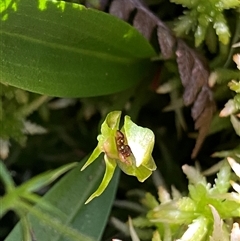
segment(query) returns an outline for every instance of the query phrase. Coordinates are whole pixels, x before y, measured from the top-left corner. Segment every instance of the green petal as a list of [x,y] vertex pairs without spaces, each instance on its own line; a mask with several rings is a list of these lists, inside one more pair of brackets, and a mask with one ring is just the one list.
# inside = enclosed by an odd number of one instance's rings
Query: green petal
[[143,182],[152,174],[152,171],[142,165],[138,167],[137,167],[134,165],[128,165],[122,162],[117,160],[118,165],[122,171],[128,175],[136,176],[138,180],[138,181]]
[[85,203],[85,204],[89,203],[92,199],[101,195],[108,185],[113,176],[115,168],[116,168],[116,164],[115,160],[109,158],[105,155],[104,157],[106,165],[106,168],[104,176],[100,185],[96,191],[89,197]]
[[100,154],[102,152],[100,147],[99,146],[98,144],[97,146],[94,150],[91,155],[88,159],[87,161],[81,169],[81,171],[82,171],[94,161]]
[[149,160],[149,161],[146,162],[142,164],[143,166],[152,171],[156,170],[157,167],[152,156],[151,156]]
[[[129,116],[125,116],[124,127],[124,133],[125,133],[128,144],[129,145],[136,160],[136,166],[139,167],[142,165],[146,166],[150,165],[152,168],[153,166],[151,156],[154,144],[155,139],[154,134],[150,129],[141,127],[132,122]],[[149,160],[151,163],[149,164]]]

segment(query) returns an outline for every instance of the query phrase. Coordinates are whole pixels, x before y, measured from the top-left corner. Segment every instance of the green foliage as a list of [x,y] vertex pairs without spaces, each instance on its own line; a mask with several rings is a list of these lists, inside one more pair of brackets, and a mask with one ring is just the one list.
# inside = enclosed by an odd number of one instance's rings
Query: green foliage
[[[240,188],[238,183],[240,174],[239,130],[240,92],[239,54],[235,54],[239,48],[240,0],[223,1],[175,0],[170,1],[188,8],[180,19],[175,21],[175,32],[188,40],[189,46],[182,40],[176,37],[168,26],[173,26],[176,13],[183,10],[165,0],[146,0],[147,8],[138,0],[88,1],[69,0],[68,2],[77,2],[103,10],[107,9],[112,14],[130,22],[133,26],[109,14],[80,5],[61,1],[31,0],[1,0],[0,5],[0,51],[1,55],[0,70],[0,154],[5,163],[0,162],[0,176],[3,186],[0,199],[0,217],[4,219],[0,226],[0,239],[12,210],[19,218],[19,222],[5,240],[9,241],[34,240],[42,241],[93,240],[109,240],[120,230],[134,240],[197,241],[240,240],[240,229],[235,219],[240,217]],[[203,169],[209,168],[219,158],[226,158],[203,173],[217,173],[214,184],[196,168],[184,164],[183,169],[189,181],[187,191],[184,177],[180,175],[182,163],[191,163],[192,139],[197,136],[193,131],[193,122],[200,135],[200,141],[192,157],[197,157]],[[96,145],[97,132],[97,146],[84,165],[66,164],[84,158]],[[199,155],[199,151],[216,108],[215,115],[207,138]],[[152,175],[142,186],[126,174],[134,176],[142,182]],[[37,125],[40,117],[44,119],[46,128]],[[45,95],[57,97],[80,97],[80,99],[51,98]],[[27,138],[27,134],[47,133],[44,135]],[[191,47],[194,43],[206,61]],[[166,14],[163,10],[169,5],[174,6]],[[60,180],[56,181],[59,176],[74,168]],[[154,195],[154,186],[158,188],[158,200]],[[174,184],[180,189],[173,187],[170,193],[167,187]],[[232,58],[236,63],[238,69],[232,67]],[[191,112],[182,106],[191,105]],[[124,121],[119,120],[122,112],[125,116]],[[153,129],[139,127],[135,122]],[[130,215],[135,217],[128,219],[128,226],[124,222]],[[136,202],[136,196],[141,199],[141,205]],[[107,225],[111,208],[110,224],[114,227]],[[120,169],[124,172],[119,182]],[[43,94],[43,97],[25,90]],[[8,156],[10,143],[13,148]],[[152,156],[152,148],[158,171]],[[24,150],[17,144],[26,145]],[[155,16],[163,16],[163,21]],[[236,174],[231,173],[230,165]],[[221,112],[223,103],[227,104]],[[194,32],[195,40],[190,37]],[[159,57],[155,53],[160,50]]]
[[230,89],[236,92],[236,94],[233,99],[229,99],[227,103],[225,105],[224,109],[220,112],[220,116],[225,117],[230,115],[230,119],[233,127],[235,130],[237,135],[240,136],[240,122],[237,117],[238,114],[239,116],[240,110],[240,80],[239,82],[232,80],[228,85]]
[[[1,58],[2,59],[0,73],[2,83],[12,85],[20,88],[47,95],[66,97],[80,97],[104,95],[124,90],[137,84],[140,80],[149,75],[152,68],[149,58],[156,55],[153,49],[149,43],[138,31],[128,24],[110,15],[92,9],[88,9],[81,5],[67,3],[42,0],[32,0],[10,1],[4,0],[0,9],[3,15],[8,15],[1,21],[0,38],[0,48],[2,49]],[[17,9],[12,11],[13,4]]]
[[[182,167],[189,180],[189,184],[188,188],[189,192],[189,197],[177,197],[174,195],[175,191],[170,194],[163,187],[159,188],[159,196],[160,204],[156,204],[157,200],[152,196],[148,192],[142,202],[149,210],[145,218],[143,217],[138,217],[133,219],[133,225],[138,228],[155,227],[156,231],[154,235],[155,239],[158,232],[158,240],[182,240],[186,241],[215,240],[225,240],[229,241],[229,234],[232,228],[232,240],[240,237],[238,233],[233,235],[234,230],[229,224],[230,219],[234,217],[240,217],[240,199],[239,186],[234,182],[236,192],[228,193],[230,185],[231,168],[227,162],[225,161],[222,165],[213,186],[207,182],[205,177],[195,168],[185,165]],[[229,158],[229,162],[237,175],[239,176],[240,166],[233,159]],[[172,193],[173,198],[169,197]]]
[[175,32],[180,36],[187,34],[191,31],[194,33],[195,41],[195,46],[198,47],[204,40],[208,41],[210,50],[217,47],[210,47],[212,46],[216,46],[217,43],[213,32],[217,35],[220,42],[225,45],[229,43],[231,34],[229,28],[226,17],[224,15],[224,11],[229,9],[234,8],[240,7],[240,4],[238,0],[225,1],[221,0],[193,0],[195,1],[187,0],[172,0],[170,1],[188,8],[189,10],[184,12],[184,16],[181,16],[176,23]]
[[[24,145],[26,141],[26,133],[28,133],[28,126],[27,122],[26,117],[34,111],[38,109],[41,105],[49,99],[48,97],[44,96],[37,96],[24,91],[20,89],[5,85],[0,83],[0,118],[2,129],[1,127],[0,138],[1,139],[8,142],[11,138],[18,142],[22,145]],[[40,126],[37,130],[37,124],[34,133],[43,133],[46,131],[42,128],[41,130]]]
[[[73,170],[64,176],[60,181],[56,183],[38,203],[34,208],[25,205],[25,206],[20,205],[21,209],[25,208],[25,212],[28,212],[28,215],[22,215],[26,222],[20,226],[19,224],[16,226],[6,239],[6,241],[21,241],[26,231],[22,230],[21,226],[29,223],[33,236],[38,240],[43,240],[48,241],[53,240],[60,241],[74,240],[93,241],[100,240],[105,227],[115,194],[119,177],[119,171],[115,172],[113,179],[109,186],[101,197],[87,205],[84,204],[86,199],[100,183],[105,168],[97,162],[80,175],[80,169],[82,165],[71,164],[68,166],[76,166]],[[57,170],[46,174],[53,178],[53,173],[57,173]],[[28,180],[29,184],[33,183],[33,180]],[[43,176],[42,173],[39,177]]]
[[17,114],[18,112],[19,107],[27,103],[28,101],[28,93],[25,92],[21,90],[13,88],[14,87],[8,87],[2,84],[1,83],[0,93],[1,97],[0,102],[0,107],[1,105],[0,112],[1,110],[0,116],[2,125],[1,134],[1,139],[8,141],[11,137],[22,144],[24,144],[26,140],[26,139],[22,131],[23,127],[23,122],[22,117]]
[[[49,212],[53,212],[53,214],[58,216],[62,218],[67,218],[62,213],[51,204],[42,200],[40,196],[36,195],[35,192],[42,188],[51,183],[61,175],[76,166],[76,163],[68,164],[57,169],[53,171],[49,171],[45,173],[38,175],[24,183],[20,186],[15,188],[15,184],[3,163],[0,161],[0,177],[5,187],[6,191],[5,195],[0,198],[0,204],[1,208],[0,213],[0,217],[3,217],[7,212],[11,210],[15,212],[21,219],[22,228],[23,232],[23,240],[31,240],[31,226],[26,217],[26,213],[29,212],[35,214],[39,219],[47,221],[50,226],[60,229],[65,227],[61,224],[54,226],[54,223],[51,223],[51,216],[46,215],[41,210],[32,209],[32,204],[38,203],[38,206],[44,210]],[[69,229],[65,228],[65,235],[72,237],[82,238],[82,236],[75,233]],[[89,238],[85,240],[90,240]]]
[[0,122],[1,126],[0,137],[0,147],[1,145],[0,154],[0,158],[4,159],[7,158],[9,152],[10,142],[14,141],[18,142],[21,146],[25,146],[27,139],[27,135],[42,134],[46,134],[47,130],[41,126],[35,123],[28,120],[27,117],[35,111],[46,102],[51,99],[46,96],[41,96],[27,92],[23,90],[0,83]]

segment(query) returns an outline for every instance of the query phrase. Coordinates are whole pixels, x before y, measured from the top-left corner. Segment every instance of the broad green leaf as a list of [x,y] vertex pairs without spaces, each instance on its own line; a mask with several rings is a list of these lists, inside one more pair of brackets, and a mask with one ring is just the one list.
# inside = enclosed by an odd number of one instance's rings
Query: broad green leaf
[[11,5],[8,0],[1,0],[2,2],[0,10],[2,15],[0,21],[0,56],[1,54],[0,70],[1,82],[31,91],[52,96],[77,97],[103,95],[120,91],[137,84],[140,80],[149,75],[152,65],[150,58],[156,55],[153,49],[147,40],[134,28],[120,19],[100,11],[85,8],[84,6],[60,1],[30,0],[12,1]]
[[33,192],[38,190],[48,185],[61,175],[74,167],[78,163],[70,163],[72,164],[67,164],[58,168],[57,169],[45,172],[34,177],[28,181],[22,184],[18,189],[18,191],[19,193],[24,192]]
[[[44,197],[44,200],[49,202],[68,216],[62,223],[70,228],[74,228],[83,235],[87,236],[95,241],[100,240],[107,221],[108,217],[114,198],[119,176],[119,170],[116,170],[113,178],[106,190],[101,196],[90,203],[86,205],[84,203],[87,199],[98,187],[102,179],[105,167],[102,163],[102,158],[99,157],[98,160],[88,167],[84,172],[80,172],[82,164],[78,166],[73,170],[67,174],[58,182],[50,190]],[[33,215],[27,215],[33,228],[33,233],[36,239],[36,240],[53,241],[70,241],[73,240],[63,236],[62,237],[58,230],[57,232],[49,225],[46,217],[43,217],[40,222],[33,210]],[[22,241],[21,228],[19,223],[5,240],[6,241]]]
[[[32,224],[34,224],[34,219],[33,219],[26,217],[25,213],[29,211],[30,211],[33,216],[39,220],[41,220],[41,223],[45,223],[45,225],[48,225],[53,231],[59,235],[61,234],[69,240],[76,241],[95,241],[89,237],[78,232],[77,230],[67,226],[62,223],[59,218],[58,218],[54,215],[49,215],[45,212],[44,212],[40,209],[36,208],[32,208],[28,203],[23,203],[22,201],[19,206],[21,211],[23,210],[22,214],[19,213],[19,211],[16,211],[21,218],[20,222],[25,226],[22,226],[23,231],[22,233],[23,235],[22,240],[27,241],[31,241],[36,238],[34,232],[32,228]],[[29,236],[33,237],[30,239],[24,238]],[[25,220],[24,224],[23,220]],[[29,234],[26,233],[28,232]],[[44,239],[45,241],[45,236]]]
[[[0,207],[1,205],[0,214],[0,218],[7,212],[10,210],[20,212],[20,203],[24,203],[24,199],[31,203],[35,203],[40,200],[39,196],[30,192],[35,192],[42,188],[43,188],[51,183],[55,180],[61,175],[71,169],[77,165],[77,163],[71,163],[60,167],[52,171],[48,171],[44,173],[38,175],[29,180],[18,187],[14,188],[13,185],[11,189],[6,185],[6,193],[0,199]],[[0,171],[0,178],[6,183],[6,177],[8,173],[4,165],[0,161],[0,168],[3,171]],[[54,209],[55,213],[59,213],[59,209],[55,210],[54,207],[43,201],[40,204],[40,206],[46,209]]]

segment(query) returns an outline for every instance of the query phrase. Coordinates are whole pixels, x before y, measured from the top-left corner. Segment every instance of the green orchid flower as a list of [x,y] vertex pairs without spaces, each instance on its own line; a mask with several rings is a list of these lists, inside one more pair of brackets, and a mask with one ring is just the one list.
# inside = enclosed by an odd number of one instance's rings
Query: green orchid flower
[[102,194],[108,185],[114,173],[117,164],[123,172],[129,175],[136,176],[139,181],[142,182],[148,178],[156,168],[156,166],[152,156],[152,152],[155,138],[153,133],[150,129],[141,127],[132,122],[129,116],[125,116],[124,120],[124,124],[120,131],[119,127],[121,114],[121,111],[113,111],[108,114],[101,127],[101,134],[97,136],[98,144],[85,164],[82,168],[81,171],[85,169],[88,166],[103,152],[106,166],[106,170],[102,182],[98,188],[89,198],[85,203],[89,202],[94,198]]

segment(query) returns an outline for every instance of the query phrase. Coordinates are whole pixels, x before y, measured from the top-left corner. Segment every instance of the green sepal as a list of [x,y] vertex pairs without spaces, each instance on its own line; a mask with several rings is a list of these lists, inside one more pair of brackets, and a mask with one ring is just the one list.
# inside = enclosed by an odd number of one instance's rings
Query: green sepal
[[97,146],[94,150],[91,155],[88,159],[87,161],[81,169],[82,172],[87,166],[88,166],[96,159],[97,159],[99,155],[100,155],[102,151],[99,146],[98,144]]
[[152,171],[156,170],[156,168],[157,168],[153,158],[152,155],[149,160],[141,165],[143,165],[143,166]]
[[104,176],[100,185],[96,191],[89,197],[85,203],[86,204],[90,202],[90,201],[96,197],[100,196],[106,188],[110,182],[113,176],[115,168],[116,168],[116,161],[112,159],[108,158],[105,154],[104,159],[106,164],[106,168]]
[[106,118],[101,127],[101,132],[103,135],[108,134],[108,132],[106,133],[107,128],[109,128],[113,130],[115,130],[119,129],[120,118],[121,116],[121,111],[113,111],[109,113]]
[[94,161],[99,156],[101,152],[107,152],[112,158],[113,156],[116,158],[118,157],[117,150],[115,142],[115,134],[119,127],[120,119],[121,115],[121,111],[113,111],[108,114],[105,119],[101,126],[101,134],[97,136],[98,143],[97,147],[96,147],[87,161],[81,169],[81,171],[82,171]]

